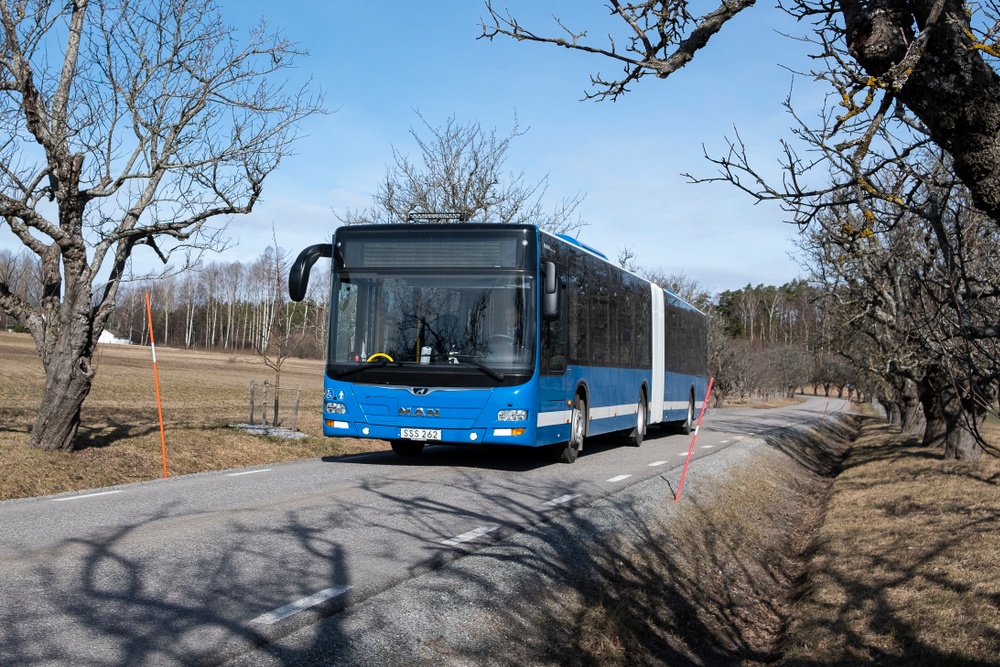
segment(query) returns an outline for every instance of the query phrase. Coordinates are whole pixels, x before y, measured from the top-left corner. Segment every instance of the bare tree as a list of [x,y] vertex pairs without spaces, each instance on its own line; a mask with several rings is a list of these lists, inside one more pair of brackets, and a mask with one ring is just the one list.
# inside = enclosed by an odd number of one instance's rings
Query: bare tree
[[533,184],[527,183],[523,172],[504,173],[510,142],[524,135],[516,120],[510,134],[499,136],[496,130],[486,131],[477,123],[461,123],[451,116],[442,127],[432,127],[423,116],[419,116],[426,135],[411,128],[410,132],[420,151],[419,161],[414,161],[393,147],[394,164],[389,167],[373,198],[372,205],[367,210],[346,212],[337,217],[346,224],[369,223],[401,223],[422,215],[437,213],[453,213],[460,222],[520,223],[535,224],[553,233],[576,234],[585,225],[575,212],[582,199],[580,195],[564,199],[549,211],[544,207],[549,179],[545,177]]
[[595,91],[586,95],[588,99],[615,99],[628,91],[628,86],[650,73],[662,80],[693,59],[697,51],[707,46],[710,39],[729,20],[745,9],[754,5],[756,0],[731,0],[722,2],[718,8],[699,18],[690,13],[687,0],[651,1],[624,4],[616,0],[608,0],[607,5],[613,15],[622,22],[605,27],[619,31],[617,35],[609,33],[607,46],[592,44],[587,41],[588,29],[575,29],[559,18],[554,18],[563,36],[553,37],[539,35],[522,25],[508,12],[501,13],[494,8],[491,0],[485,2],[492,23],[483,22],[483,36],[491,40],[499,34],[519,40],[547,43],[604,57],[622,66],[624,74],[620,79],[606,80],[599,74],[590,77]]
[[[224,25],[212,0],[27,0],[0,3],[0,90],[0,219],[41,261],[44,279],[42,302],[32,305],[0,282],[0,305],[30,330],[47,376],[44,394],[30,440],[32,447],[72,450],[80,423],[80,410],[94,380],[93,348],[114,306],[116,294],[135,248],[144,245],[165,260],[177,246],[219,244],[223,217],[252,211],[266,178],[289,152],[299,121],[321,109],[306,90],[287,91],[280,77],[299,54],[294,45],[260,25],[243,43],[234,30]],[[110,276],[97,289],[94,282],[99,274]]]
[[[899,204],[887,202],[870,220],[851,216],[846,208],[831,208],[816,218],[816,225],[801,244],[811,258],[815,279],[828,285],[827,309],[837,326],[831,330],[833,345],[869,377],[879,377],[878,395],[905,432],[924,436],[925,444],[942,446],[946,458],[977,459],[987,445],[977,432],[988,410],[996,412],[997,383],[1000,378],[1000,335],[995,318],[1000,309],[1000,229],[973,207],[947,164],[930,153],[908,163],[907,180],[915,181]],[[927,190],[932,189],[935,206],[921,215],[912,214],[914,200],[928,200]]]
[[[738,133],[723,157],[706,156],[719,168],[719,176],[691,181],[727,181],[759,200],[779,200],[798,225],[820,230],[815,240],[824,271],[837,282],[832,294],[852,310],[841,321],[868,333],[868,344],[857,347],[875,355],[859,370],[882,378],[890,400],[912,405],[914,394],[923,394],[928,421],[946,420],[945,455],[975,459],[981,449],[968,445],[987,406],[995,406],[998,376],[994,369],[1000,331],[986,313],[997,313],[995,271],[987,262],[1000,221],[1000,81],[995,65],[1000,55],[1000,5],[994,0],[966,3],[955,0],[848,0],[832,3],[821,0],[791,0],[780,7],[813,29],[804,38],[813,44],[816,69],[806,75],[829,87],[831,101],[815,119],[802,119],[789,97],[784,104],[794,120],[793,141],[782,142],[784,177],[772,183],[756,170]],[[696,19],[687,0],[609,2],[613,24],[628,37],[611,32],[609,46],[594,45],[583,30],[556,19],[564,37],[539,36],[487,2],[490,19],[483,24],[483,36],[551,43],[623,63],[625,76],[611,82],[595,76],[593,98],[617,98],[646,73],[664,78],[691,59],[728,20],[754,2],[728,2]],[[942,197],[952,173],[963,187],[968,203]],[[992,234],[968,217],[971,210],[993,225]],[[836,270],[836,261],[856,269],[854,277]],[[929,169],[923,156],[933,154]]]
[[[868,175],[891,163],[877,150],[872,138],[897,118],[952,155],[955,171],[969,190],[976,207],[1000,223],[1000,147],[995,140],[1000,131],[1000,77],[988,60],[1000,57],[997,39],[1000,8],[995,0],[967,3],[956,0],[843,0],[791,0],[778,7],[813,28],[811,37],[824,68],[809,75],[832,86],[843,113],[834,114],[821,156],[834,154],[849,178],[834,183],[833,188],[853,190],[858,208],[867,211],[866,202],[885,193],[867,190]],[[508,10],[498,11],[491,0],[485,0],[489,18],[483,20],[482,38],[504,36],[521,41],[546,43],[594,55],[623,67],[623,76],[608,81],[599,74],[592,77],[593,90],[586,98],[615,99],[628,91],[628,87],[649,73],[662,79],[686,65],[733,17],[755,5],[755,0],[728,0],[699,17],[688,0],[643,0],[632,3],[607,0],[611,18],[600,29],[601,41],[590,40],[587,27],[573,27],[568,19],[555,19],[557,36],[542,35],[521,24]],[[815,158],[800,158],[786,143],[787,190],[770,190],[754,177],[745,189],[755,195],[763,190],[784,200],[820,195],[831,188],[810,189],[794,175],[819,163]],[[747,166],[741,142],[737,142],[725,165]]]

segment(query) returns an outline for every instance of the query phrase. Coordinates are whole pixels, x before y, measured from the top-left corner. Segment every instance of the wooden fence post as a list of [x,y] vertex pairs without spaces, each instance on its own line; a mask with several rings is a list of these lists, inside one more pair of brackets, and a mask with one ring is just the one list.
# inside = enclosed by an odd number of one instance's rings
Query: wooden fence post
[[294,404],[292,420],[292,431],[295,431],[297,427],[297,418],[299,410],[300,401],[301,393],[301,386],[297,385],[296,388],[296,396]]
[[249,414],[248,423],[253,426],[254,420],[255,398],[255,381],[251,379],[250,386],[250,393]]
[[266,379],[263,383],[262,411],[262,425],[266,425],[268,420],[267,411],[267,406],[268,382]]

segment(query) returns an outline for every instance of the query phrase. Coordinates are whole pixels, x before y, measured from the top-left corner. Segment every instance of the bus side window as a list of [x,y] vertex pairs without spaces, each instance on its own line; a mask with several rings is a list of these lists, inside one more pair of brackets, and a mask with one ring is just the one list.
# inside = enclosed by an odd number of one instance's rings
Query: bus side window
[[566,370],[566,346],[564,317],[555,321],[543,322],[541,328],[542,337],[541,344],[541,373],[548,375],[560,375]]
[[[559,301],[560,307],[560,318],[550,321],[542,319],[540,323],[541,349],[540,370],[543,375],[560,375],[565,372],[567,365],[567,312],[569,308],[568,300],[565,291]],[[565,282],[558,288],[565,290]]]

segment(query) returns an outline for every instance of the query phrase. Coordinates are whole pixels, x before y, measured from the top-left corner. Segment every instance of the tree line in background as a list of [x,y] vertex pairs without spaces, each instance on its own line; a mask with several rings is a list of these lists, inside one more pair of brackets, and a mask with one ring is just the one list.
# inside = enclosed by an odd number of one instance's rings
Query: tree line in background
[[[288,253],[271,246],[254,262],[215,262],[163,278],[127,283],[120,288],[117,306],[110,319],[109,332],[136,344],[149,344],[145,295],[150,294],[155,338],[160,346],[252,354],[279,359],[287,357],[323,358],[329,323],[329,267],[322,265],[306,299],[296,304],[287,298]],[[716,379],[715,400],[751,401],[766,397],[789,396],[808,388],[840,396],[856,375],[847,359],[831,351],[830,324],[820,308],[819,292],[802,280],[779,286],[750,286],[712,296],[690,278],[633,268],[653,282],[682,296],[710,315],[710,371]],[[28,301],[41,298],[40,268],[32,256],[0,249],[0,270]],[[17,327],[16,322],[0,310],[0,326]]]
[[[275,354],[320,358],[323,354],[328,323],[328,268],[324,287],[315,281],[306,300],[298,304],[287,299],[287,253],[270,247],[254,262],[214,262],[160,278],[124,283],[119,292],[115,309],[109,320],[107,331],[116,337],[137,344],[149,344],[145,295],[150,295],[155,340],[158,345],[187,349],[202,349],[262,354]],[[27,302],[39,301],[42,292],[41,269],[37,260],[31,255],[0,249],[0,273]],[[24,331],[14,318],[0,309],[0,327]]]
[[[619,258],[619,263],[691,302],[709,315],[709,371],[715,379],[714,404],[757,401],[804,392],[840,397],[850,394],[882,401],[894,421],[911,430],[922,415],[920,386],[907,375],[892,383],[894,375],[877,373],[877,365],[886,363],[887,347],[896,351],[907,340],[911,363],[906,372],[912,372],[921,358],[928,367],[947,368],[948,358],[921,356],[932,353],[931,344],[941,344],[941,337],[921,338],[920,331],[927,329],[928,314],[915,308],[921,301],[904,302],[902,294],[891,327],[874,337],[858,310],[857,300],[865,300],[864,273],[883,272],[896,288],[918,293],[920,284],[908,285],[890,267],[912,260],[914,239],[906,236],[880,253],[866,252],[863,267],[839,258],[833,264],[856,279],[844,285],[819,280],[825,264],[815,256],[814,281],[797,280],[780,286],[753,285],[712,295],[693,279],[635,266],[626,250]],[[121,287],[108,329],[116,336],[137,344],[149,344],[145,294],[150,294],[156,341],[164,346],[259,355],[280,376],[280,365],[288,356],[323,359],[329,324],[329,266],[319,265],[320,272],[303,302],[291,302],[287,295],[288,253],[272,246],[253,262],[215,262],[161,278],[127,283]],[[0,250],[0,274],[28,303],[42,298],[42,268],[31,254]],[[803,246],[827,247],[825,237],[817,233],[804,238]],[[0,309],[0,327],[19,328],[16,321]],[[917,318],[922,329],[902,330]],[[917,274],[902,272],[917,281]],[[874,320],[886,322],[884,314]]]

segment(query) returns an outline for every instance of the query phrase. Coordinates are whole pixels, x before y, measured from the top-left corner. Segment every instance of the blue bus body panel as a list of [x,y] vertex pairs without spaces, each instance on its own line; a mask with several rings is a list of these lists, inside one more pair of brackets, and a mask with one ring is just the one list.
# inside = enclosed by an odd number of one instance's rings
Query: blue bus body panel
[[[578,387],[583,389],[589,399],[588,408],[589,418],[588,435],[596,435],[634,428],[640,391],[645,390],[648,401],[652,375],[651,371],[629,369],[590,367],[570,367],[563,376],[539,378],[540,413],[538,423],[539,444],[550,444],[568,441],[569,425],[573,398]],[[693,390],[696,411],[701,407],[707,387],[707,379],[675,373],[666,373],[664,387],[664,411],[662,421],[651,417],[651,423],[685,420]]]
[[[411,387],[356,384],[339,381],[326,377],[326,401],[335,401],[345,406],[346,414],[324,414],[324,434],[328,436],[345,436],[391,440],[400,439],[403,428],[441,430],[441,439],[430,441],[448,444],[499,444],[532,446],[537,445],[534,428],[537,402],[537,386],[534,382],[512,387],[462,389],[452,388],[421,388],[419,396]],[[498,421],[498,414],[501,410],[523,409],[529,413],[526,421]],[[523,433],[513,434],[511,429],[524,429]]]

